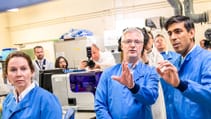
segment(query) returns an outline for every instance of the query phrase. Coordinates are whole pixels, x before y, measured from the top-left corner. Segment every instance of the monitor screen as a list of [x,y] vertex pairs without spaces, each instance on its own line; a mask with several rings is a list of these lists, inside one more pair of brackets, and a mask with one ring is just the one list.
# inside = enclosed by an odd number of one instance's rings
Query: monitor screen
[[47,90],[52,93],[53,93],[52,87],[52,83],[51,78],[52,74],[64,74],[64,70],[62,69],[50,69],[46,70],[40,70],[39,73],[39,86]]
[[69,75],[70,84],[70,88],[72,91],[73,92],[93,92],[91,93],[95,94],[95,91],[99,80],[102,73],[102,71],[97,71],[99,72],[88,72],[74,73]]

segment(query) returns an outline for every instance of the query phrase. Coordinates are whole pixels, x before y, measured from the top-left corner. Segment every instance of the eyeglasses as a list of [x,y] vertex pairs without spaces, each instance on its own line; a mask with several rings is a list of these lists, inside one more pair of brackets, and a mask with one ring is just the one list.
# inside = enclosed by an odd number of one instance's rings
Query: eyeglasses
[[139,40],[123,40],[122,42],[128,45],[131,45],[133,42],[135,45],[139,45],[143,44],[143,41]]

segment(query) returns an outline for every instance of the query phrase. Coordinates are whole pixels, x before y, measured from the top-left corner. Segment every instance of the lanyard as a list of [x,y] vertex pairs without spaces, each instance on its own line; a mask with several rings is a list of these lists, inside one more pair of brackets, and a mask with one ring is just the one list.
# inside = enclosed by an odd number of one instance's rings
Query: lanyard
[[43,63],[39,64],[38,61],[37,59],[36,62],[39,68],[43,70],[45,69],[46,62],[46,58],[45,60],[44,58]]

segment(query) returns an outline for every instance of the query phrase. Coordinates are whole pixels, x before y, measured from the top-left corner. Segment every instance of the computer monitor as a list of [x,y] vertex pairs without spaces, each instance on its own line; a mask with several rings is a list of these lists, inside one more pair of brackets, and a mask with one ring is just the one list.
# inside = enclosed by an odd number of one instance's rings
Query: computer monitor
[[[77,107],[77,111],[89,111],[93,112],[94,110],[94,97],[95,91],[101,75],[102,73],[102,71],[94,71],[92,72],[88,71],[85,71],[81,72],[72,72],[65,74],[56,74],[52,75],[52,84],[53,92],[58,98],[62,106],[75,106],[76,109]],[[62,89],[61,87],[62,85]]]
[[93,92],[91,93],[95,94],[96,88],[100,77],[102,73],[102,71],[94,71],[92,72],[85,72],[75,73],[71,73],[69,76],[70,83],[70,87],[72,92]]
[[54,69],[40,70],[39,73],[39,86],[47,90],[52,93],[53,93],[52,86],[52,80],[51,82],[52,79],[51,78],[52,74],[64,74],[64,70],[62,69],[61,69],[57,68],[59,69]]

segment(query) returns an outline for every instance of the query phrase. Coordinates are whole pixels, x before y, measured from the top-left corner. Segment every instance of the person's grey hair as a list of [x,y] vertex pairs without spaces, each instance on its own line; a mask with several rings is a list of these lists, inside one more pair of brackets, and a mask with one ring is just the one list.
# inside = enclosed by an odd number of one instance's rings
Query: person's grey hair
[[120,41],[124,41],[125,37],[125,34],[128,33],[132,32],[136,32],[140,33],[140,34],[143,38],[144,41],[144,36],[140,28],[134,27],[129,27],[125,29],[124,29],[122,34],[122,38],[121,36],[122,40]]

